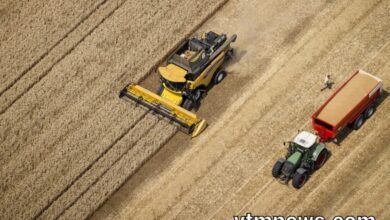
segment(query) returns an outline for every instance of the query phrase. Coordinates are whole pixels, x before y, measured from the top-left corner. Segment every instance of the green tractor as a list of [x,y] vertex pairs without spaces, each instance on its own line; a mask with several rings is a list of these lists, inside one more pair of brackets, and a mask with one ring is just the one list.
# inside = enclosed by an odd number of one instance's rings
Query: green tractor
[[275,164],[272,170],[273,177],[280,179],[283,183],[287,184],[291,178],[293,187],[298,189],[302,187],[308,179],[310,174],[314,171],[322,167],[326,161],[329,156],[329,152],[326,148],[325,144],[317,142],[317,136],[311,133],[306,131],[301,131],[294,139],[294,141],[285,142],[284,145],[288,144],[288,150],[287,155],[283,158],[279,159]]

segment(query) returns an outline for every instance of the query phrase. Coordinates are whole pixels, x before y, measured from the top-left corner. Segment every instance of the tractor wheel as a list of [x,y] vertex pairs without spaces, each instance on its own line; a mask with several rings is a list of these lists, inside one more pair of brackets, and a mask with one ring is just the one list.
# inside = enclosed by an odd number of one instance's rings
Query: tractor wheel
[[159,86],[156,93],[157,93],[160,97],[163,91],[163,87],[164,86],[160,85]]
[[318,156],[315,162],[315,168],[316,170],[321,168],[323,166],[327,159],[329,155],[329,153],[327,149],[323,149]]
[[293,178],[292,183],[292,184],[294,188],[299,189],[305,184],[308,178],[308,174],[306,170],[305,172],[301,173],[296,172]]
[[182,107],[187,110],[190,111],[192,110],[194,106],[194,102],[190,99],[185,99],[183,103]]
[[375,109],[374,105],[370,105],[365,111],[364,114],[364,118],[366,118],[366,119],[371,117],[375,111]]
[[225,71],[221,70],[217,72],[214,76],[214,81],[213,79],[214,84],[219,84],[224,79],[226,75]]
[[354,129],[357,130],[363,125],[364,121],[364,115],[362,114],[354,121],[353,126]]
[[281,174],[282,166],[283,168],[284,160],[282,163],[282,160],[278,160],[274,165],[272,171],[272,175],[274,178],[278,178]]

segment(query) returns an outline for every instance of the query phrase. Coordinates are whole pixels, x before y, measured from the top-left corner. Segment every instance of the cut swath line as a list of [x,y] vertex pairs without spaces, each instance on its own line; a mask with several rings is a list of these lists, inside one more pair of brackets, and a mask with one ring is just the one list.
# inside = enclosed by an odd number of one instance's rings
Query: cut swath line
[[2,96],[4,92],[11,88],[18,81],[28,72],[33,68],[43,59],[56,47],[74,31],[87,19],[94,13],[104,4],[108,1],[106,0],[105,0],[101,2],[94,8],[85,16],[74,26],[60,39],[44,53],[37,59],[31,64],[30,63],[29,67],[22,71],[20,75],[19,75],[5,88],[1,91],[0,92],[0,96]]
[[[96,178],[93,182],[74,199],[71,203],[66,206],[58,216],[55,217],[56,219],[60,217],[62,215],[78,201],[83,195],[101,179],[111,168],[112,167],[126,155],[141,139],[138,139],[123,153],[108,167]],[[143,132],[143,134],[146,134],[150,132],[160,120],[160,119],[154,123]],[[129,132],[130,132],[131,129],[129,129],[129,130],[114,143],[113,143],[107,151],[107,152],[117,143]],[[104,155],[98,159],[98,160],[102,158]],[[94,163],[98,162],[99,161],[94,161]],[[146,115],[145,113],[144,118]],[[135,126],[136,122],[134,125]]]
[[[89,36],[108,18],[112,16],[126,1],[127,0],[124,0],[119,4],[106,16],[99,22],[79,40],[78,40],[74,46],[73,46],[55,61],[47,70],[43,72],[43,74],[38,77],[38,79],[33,82],[25,89],[18,95],[17,95],[13,101],[12,101],[6,106],[1,110],[0,115],[4,114],[14,103],[24,95],[39,82],[45,77],[46,77],[51,70],[63,59],[66,57]],[[93,12],[89,14],[89,16],[78,23],[77,27],[76,27],[70,32],[60,41],[54,46],[40,59],[23,74],[12,84],[3,91],[0,94],[0,96],[9,89],[28,72],[35,66],[45,57],[49,54],[49,52],[55,48],[57,46],[73,31],[81,24],[87,19],[107,1],[108,0],[106,0],[96,8]]]
[[[127,129],[118,137],[114,140],[112,144],[104,151],[93,161],[68,185],[57,195],[42,209],[32,218],[34,219],[38,218],[41,215],[56,201],[67,191],[85,174],[88,170],[106,154],[112,147],[116,144],[127,134],[142,120],[144,119],[149,112],[150,111],[146,111]],[[134,145],[133,145],[128,149],[130,150]]]
[[[115,192],[133,175],[141,168],[143,164],[144,164],[153,157],[154,154],[163,146],[176,134],[177,130],[177,129],[173,131],[171,135],[170,135],[160,144],[159,145],[158,149],[150,155],[147,156],[144,161],[141,162],[140,166],[136,167],[136,168],[133,173],[126,177],[124,181],[108,196],[102,202],[97,208],[98,208],[105,203],[104,202],[108,200],[111,195]],[[89,218],[92,214],[93,216],[93,212],[92,212],[85,218]],[[165,120],[163,119],[159,119],[158,124],[161,120]],[[156,125],[149,130],[151,131]],[[125,155],[124,153],[122,157],[126,156]],[[115,162],[115,163],[119,162],[119,160]]]

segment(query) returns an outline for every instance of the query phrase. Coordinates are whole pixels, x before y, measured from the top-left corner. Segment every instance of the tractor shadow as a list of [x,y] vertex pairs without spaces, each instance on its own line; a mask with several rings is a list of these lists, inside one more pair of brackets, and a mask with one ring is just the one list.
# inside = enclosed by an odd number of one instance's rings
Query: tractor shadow
[[[335,140],[330,141],[332,142],[338,146],[342,145],[341,144],[349,134],[353,132],[354,130],[352,127],[348,126],[345,128],[336,136]],[[389,94],[390,93],[385,90],[382,90],[382,94],[377,100],[375,103],[375,108],[377,108],[379,106],[388,98]],[[369,117],[366,121],[365,119],[362,126],[364,126],[364,124],[367,120],[371,120],[370,119]],[[372,114],[372,117],[375,117],[375,112],[373,116]]]

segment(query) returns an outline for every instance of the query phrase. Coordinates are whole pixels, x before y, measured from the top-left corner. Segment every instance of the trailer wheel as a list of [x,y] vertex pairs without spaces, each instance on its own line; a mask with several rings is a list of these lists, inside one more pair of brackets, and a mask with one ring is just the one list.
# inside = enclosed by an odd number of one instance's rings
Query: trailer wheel
[[294,176],[292,182],[293,187],[297,189],[300,189],[306,182],[308,178],[308,174],[306,170],[305,172],[301,173],[299,173],[297,172]]
[[370,105],[366,110],[365,109],[364,116],[366,119],[371,117],[375,111],[375,109],[374,105]]
[[364,116],[362,113],[355,121],[353,125],[353,127],[356,131],[357,130],[361,127],[364,122]]
[[191,111],[194,106],[194,104],[192,100],[190,99],[185,99],[182,106],[183,108],[189,111]]
[[329,153],[327,149],[323,149],[318,156],[315,162],[315,168],[316,170],[321,168],[323,166],[327,159],[329,155]]
[[274,165],[272,171],[272,175],[274,178],[278,178],[281,174],[281,172],[284,162],[284,160],[279,159]]
[[219,84],[224,79],[226,75],[225,71],[221,70],[219,71],[215,74],[213,82],[215,83],[213,84]]

